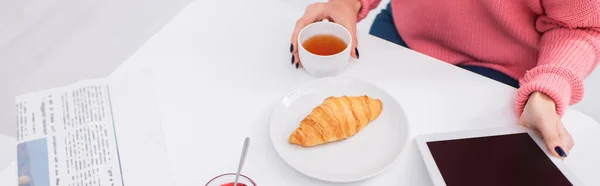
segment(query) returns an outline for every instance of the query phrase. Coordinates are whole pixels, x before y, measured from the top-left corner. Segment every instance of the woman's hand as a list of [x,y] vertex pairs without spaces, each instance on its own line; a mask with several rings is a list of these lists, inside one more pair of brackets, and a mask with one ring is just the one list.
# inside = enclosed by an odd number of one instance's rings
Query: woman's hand
[[332,0],[325,3],[321,2],[312,4],[306,7],[304,14],[296,23],[294,31],[291,38],[291,44],[290,51],[292,54],[291,63],[295,65],[297,69],[301,63],[298,55],[298,34],[304,27],[314,22],[326,19],[330,21],[335,22],[345,27],[350,33],[353,41],[351,48],[351,57],[358,58],[356,31],[357,20],[358,14],[362,5],[359,0]]
[[564,127],[559,115],[556,113],[554,101],[549,97],[543,93],[539,92],[533,92],[530,96],[524,108],[524,110],[520,118],[520,123],[525,126],[539,133],[544,140],[548,151],[555,156],[562,158],[566,157],[571,148],[574,146],[574,142],[571,136]]

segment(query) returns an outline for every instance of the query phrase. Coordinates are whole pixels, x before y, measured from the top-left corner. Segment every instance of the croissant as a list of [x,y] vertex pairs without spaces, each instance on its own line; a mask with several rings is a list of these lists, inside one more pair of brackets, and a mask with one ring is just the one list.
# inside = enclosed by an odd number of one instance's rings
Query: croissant
[[342,140],[350,137],[357,133],[363,128],[378,117],[381,113],[383,108],[382,103],[379,99],[373,99],[366,96],[344,96],[340,97],[329,97],[324,100],[323,103],[316,107],[301,121],[299,127],[289,135],[289,143],[305,147],[309,147]]

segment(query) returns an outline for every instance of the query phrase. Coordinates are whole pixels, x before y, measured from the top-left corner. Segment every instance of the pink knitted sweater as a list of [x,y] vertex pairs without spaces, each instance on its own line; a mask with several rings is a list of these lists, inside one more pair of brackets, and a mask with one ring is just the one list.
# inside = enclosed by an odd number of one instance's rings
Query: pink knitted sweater
[[[504,73],[520,81],[521,88],[517,91],[516,104],[516,112],[520,115],[530,94],[537,91],[547,94],[556,104],[556,112],[562,116],[567,107],[580,101],[583,96],[583,81],[595,67],[600,59],[600,0],[391,0],[394,21],[398,32],[411,49],[452,64],[461,64],[488,67]],[[361,0],[362,4],[359,20],[363,19],[367,13],[378,5],[381,0]]]

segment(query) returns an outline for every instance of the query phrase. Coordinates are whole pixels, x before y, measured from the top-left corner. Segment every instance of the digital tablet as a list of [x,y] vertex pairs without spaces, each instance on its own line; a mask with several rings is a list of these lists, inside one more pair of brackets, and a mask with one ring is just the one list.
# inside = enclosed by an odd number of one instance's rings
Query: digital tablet
[[430,176],[435,186],[483,186],[528,185],[561,186],[582,185],[563,163],[561,159],[553,156],[547,151],[542,139],[526,127],[520,126],[507,127],[444,133],[416,136],[416,142]]

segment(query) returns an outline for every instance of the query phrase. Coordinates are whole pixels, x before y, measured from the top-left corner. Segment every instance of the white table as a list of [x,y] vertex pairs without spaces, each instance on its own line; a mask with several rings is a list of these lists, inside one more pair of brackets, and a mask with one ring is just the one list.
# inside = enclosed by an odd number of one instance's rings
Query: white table
[[0,134],[0,171],[0,185],[17,185],[17,160],[16,137],[8,136]]
[[[282,162],[274,150],[269,139],[267,118],[272,104],[292,88],[313,78],[302,70],[297,70],[290,65],[289,38],[295,20],[301,15],[303,8],[289,4],[290,0],[264,0],[260,2],[239,0],[223,1],[194,1],[142,47],[110,76],[114,78],[125,77],[129,72],[142,68],[150,68],[154,74],[157,99],[172,171],[177,185],[202,185],[211,178],[222,173],[235,171],[244,136],[250,136],[252,140],[244,172],[261,185],[325,185],[329,184],[308,178],[294,171]],[[410,136],[419,134],[513,125],[517,124],[517,118],[513,111],[515,89],[412,51],[368,35],[360,30],[359,45],[361,59],[353,62],[341,76],[359,78],[373,83],[385,89],[395,97],[406,111],[411,125]],[[594,142],[600,140],[600,125],[588,117],[574,110],[568,110],[563,119],[576,142],[566,163],[581,180],[588,185],[600,185],[600,178],[595,173],[600,165],[600,150]],[[398,161],[389,170],[371,179],[352,185],[432,185],[412,139]]]

